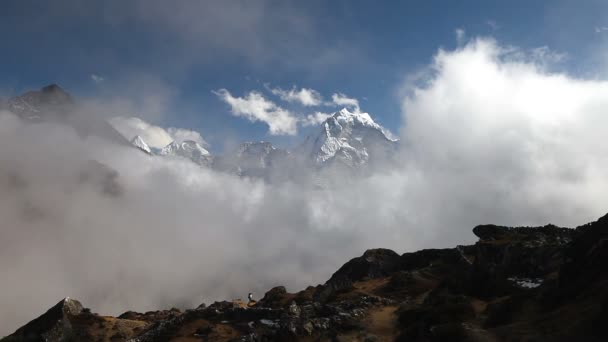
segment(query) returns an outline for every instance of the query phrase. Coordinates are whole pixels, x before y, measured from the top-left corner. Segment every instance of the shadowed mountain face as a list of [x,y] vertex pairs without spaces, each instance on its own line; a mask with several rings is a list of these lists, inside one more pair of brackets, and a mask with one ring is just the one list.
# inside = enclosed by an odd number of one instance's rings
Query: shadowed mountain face
[[130,142],[119,133],[103,118],[91,115],[64,90],[56,84],[52,84],[35,91],[29,91],[19,96],[8,99],[2,107],[15,114],[27,122],[53,122],[66,124],[74,128],[81,137],[96,136],[115,143],[127,145]]
[[400,255],[388,249],[367,250],[362,256],[348,261],[323,285],[311,286],[297,293],[289,293],[282,285],[271,289],[258,301],[245,302],[238,300],[218,302],[184,311],[173,309],[143,313],[127,312],[117,317],[100,316],[82,308],[76,300],[63,300],[44,314],[16,331],[2,341],[128,341],[473,341],[570,341],[574,340],[603,341],[608,340],[608,289],[608,215],[595,222],[571,229],[552,226],[511,228],[491,225],[478,226],[473,231],[480,239],[475,245],[426,250]]
[[7,109],[24,119],[31,120],[66,119],[70,111],[72,111],[75,104],[71,96],[56,84],[51,84],[39,90],[26,92],[25,94],[12,98],[7,101]]

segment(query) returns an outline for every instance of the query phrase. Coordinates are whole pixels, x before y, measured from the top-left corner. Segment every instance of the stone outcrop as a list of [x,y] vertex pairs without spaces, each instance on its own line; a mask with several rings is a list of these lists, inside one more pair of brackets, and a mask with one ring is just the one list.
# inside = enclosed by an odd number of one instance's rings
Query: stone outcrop
[[145,342],[179,340],[222,341],[431,341],[573,340],[603,341],[608,339],[608,334],[604,328],[608,322],[608,215],[595,222],[572,229],[551,226],[511,228],[491,225],[475,226],[474,233],[481,239],[473,245],[444,249],[431,249],[400,255],[387,249],[372,249],[342,265],[325,284],[291,294],[284,286],[272,287],[256,305],[248,305],[241,301],[223,301],[183,311],[175,309],[143,313],[127,312],[116,318],[94,315],[74,300],[64,300],[8,337],[6,341],[70,340],[75,341],[136,341]]

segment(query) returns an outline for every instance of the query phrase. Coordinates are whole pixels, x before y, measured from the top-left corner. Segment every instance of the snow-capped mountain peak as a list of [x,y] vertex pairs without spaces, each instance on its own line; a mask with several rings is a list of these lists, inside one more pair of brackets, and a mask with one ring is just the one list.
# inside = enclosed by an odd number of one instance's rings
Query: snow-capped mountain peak
[[302,147],[314,162],[321,165],[331,161],[338,160],[349,166],[354,166],[365,164],[370,158],[371,154],[387,154],[394,148],[396,141],[388,131],[374,121],[369,114],[358,111],[352,112],[345,108],[330,116],[321,126],[321,131],[315,136],[309,136]]
[[261,141],[259,142],[245,142],[240,144],[237,152],[239,156],[248,155],[254,155],[267,154],[276,149],[270,142]]
[[339,111],[333,114],[332,117],[340,123],[343,124],[360,124],[364,126],[373,127],[371,128],[381,129],[381,126],[375,123],[374,121],[368,113],[356,111],[352,112],[345,108],[344,108]]
[[150,154],[152,153],[150,148],[141,136],[137,135],[131,140],[131,144],[140,149]]
[[208,165],[211,161],[211,154],[203,147],[197,142],[190,140],[185,140],[181,142],[174,141],[169,144],[160,150],[159,154],[165,156],[177,156],[186,158],[191,160],[200,165]]
[[261,142],[246,142],[241,144],[235,150],[215,159],[214,162],[214,168],[220,170],[244,176],[250,176],[266,178],[272,173],[274,169],[283,165],[290,154],[285,150],[274,147],[270,142],[259,141]]

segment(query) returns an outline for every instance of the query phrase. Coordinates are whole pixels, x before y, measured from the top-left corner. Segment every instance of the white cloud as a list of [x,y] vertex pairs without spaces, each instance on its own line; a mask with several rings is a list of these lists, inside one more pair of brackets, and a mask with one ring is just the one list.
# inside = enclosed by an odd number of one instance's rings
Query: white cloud
[[244,97],[234,97],[227,89],[221,89],[214,92],[220,99],[230,105],[232,114],[236,116],[243,117],[253,122],[261,121],[265,123],[269,126],[269,133],[273,135],[295,135],[297,131],[297,118],[289,111],[278,106],[273,102],[265,98],[261,93],[254,91],[250,92]]
[[596,34],[597,32],[598,34],[604,32],[604,31],[608,31],[608,27],[606,26],[596,26],[594,30]]
[[311,126],[318,125],[322,123],[330,117],[333,115],[330,113],[317,112],[319,111],[316,112],[308,115],[303,119],[301,121],[302,125],[305,126]]
[[492,20],[487,20],[486,23],[493,31],[497,30],[501,27],[500,26],[496,21]]
[[[279,283],[294,291],[326,280],[345,261],[371,247],[395,248],[399,252],[473,242],[472,226],[483,223],[526,225],[553,223],[574,226],[604,215],[608,201],[608,145],[604,143],[608,117],[608,81],[586,80],[544,70],[546,54],[516,53],[488,39],[477,39],[453,51],[439,51],[432,61],[424,83],[413,83],[403,100],[404,119],[401,164],[344,183],[342,172],[327,181],[327,188],[293,182],[270,184],[221,174],[184,161],[150,158],[130,148],[78,136],[73,129],[48,123],[26,124],[8,113],[0,114],[0,216],[5,224],[0,245],[0,268],[4,282],[0,297],[0,312],[0,334],[12,332],[66,295],[75,296],[97,312],[115,314],[128,309],[143,311],[173,306],[190,307],[251,292],[260,294]],[[97,160],[116,170],[124,194],[113,198],[102,191],[108,176],[81,178],[90,160]],[[43,278],[48,280],[41,292],[39,284]],[[274,104],[263,107],[275,111]]]
[[456,39],[458,44],[463,44],[466,36],[466,34],[465,30],[461,28],[457,28],[455,31]]
[[91,74],[90,77],[93,82],[97,83],[101,83],[101,82],[105,81],[105,78],[99,75],[95,74]]
[[608,182],[603,172],[608,166],[608,146],[603,142],[608,121],[605,111],[608,106],[608,82],[573,78],[565,74],[547,72],[543,65],[551,62],[554,53],[505,48],[490,39],[477,39],[454,51],[439,51],[431,65],[427,82],[410,90],[403,103],[405,125],[401,135],[406,149],[403,153],[409,169],[409,176],[418,175],[417,186],[420,190],[409,189],[413,193],[423,194],[427,202],[413,203],[420,213],[433,207],[442,212],[437,219],[447,224],[461,226],[486,222],[506,224],[543,224],[550,221],[558,224],[575,225],[595,218],[605,212],[608,199]]
[[187,140],[195,141],[203,146],[207,146],[208,144],[203,138],[199,132],[187,129],[171,127],[167,129],[168,134],[172,137],[175,142],[181,142]]
[[340,93],[334,93],[332,96],[332,103],[335,105],[348,107],[358,112],[360,111],[359,102],[358,100],[354,98],[350,98],[344,94]]
[[283,101],[292,102],[296,102],[305,106],[318,106],[322,104],[323,100],[319,92],[313,89],[303,88],[298,90],[294,86],[291,90],[286,90],[279,88],[269,88],[270,91],[275,95],[280,97]]
[[137,135],[141,136],[144,141],[151,147],[156,148],[160,148],[164,147],[173,141],[180,142],[186,140],[193,140],[204,146],[208,145],[198,132],[186,129],[171,127],[167,129],[153,125],[137,117],[115,117],[109,120],[113,127],[125,137],[129,140],[133,139]]

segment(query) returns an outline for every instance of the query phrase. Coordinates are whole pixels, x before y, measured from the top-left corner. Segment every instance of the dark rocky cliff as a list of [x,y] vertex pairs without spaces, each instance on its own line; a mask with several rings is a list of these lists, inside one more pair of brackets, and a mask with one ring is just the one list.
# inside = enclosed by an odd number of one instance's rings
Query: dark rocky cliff
[[18,330],[2,341],[127,341],[396,341],[607,341],[608,337],[605,327],[608,321],[608,215],[596,221],[573,229],[552,226],[511,228],[489,225],[475,227],[473,231],[480,239],[476,244],[448,249],[430,249],[401,255],[386,249],[367,250],[362,256],[348,261],[324,284],[290,294],[281,286],[271,289],[258,303],[218,302],[182,312],[176,309],[144,313],[128,312],[116,318],[100,316],[82,308],[77,301],[63,301],[38,318]]

